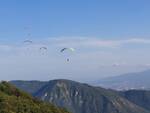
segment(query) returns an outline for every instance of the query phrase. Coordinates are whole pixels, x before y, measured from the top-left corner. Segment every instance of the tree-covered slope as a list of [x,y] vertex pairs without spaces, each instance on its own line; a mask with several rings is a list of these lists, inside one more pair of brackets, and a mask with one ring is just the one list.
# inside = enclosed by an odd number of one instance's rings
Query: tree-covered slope
[[13,86],[6,82],[1,82],[0,85],[0,113],[69,113],[65,110],[60,108],[58,108],[53,105],[46,103],[44,103],[33,98],[29,95],[28,94],[23,92],[19,90]]

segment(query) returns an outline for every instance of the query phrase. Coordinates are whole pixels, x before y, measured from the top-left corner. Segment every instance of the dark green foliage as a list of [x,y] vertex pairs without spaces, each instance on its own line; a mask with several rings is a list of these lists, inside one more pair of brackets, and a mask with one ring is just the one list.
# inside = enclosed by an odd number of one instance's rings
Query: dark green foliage
[[69,113],[63,109],[55,107],[56,106],[46,103],[44,103],[33,98],[29,95],[28,94],[23,92],[19,90],[13,86],[6,82],[1,82],[0,85],[0,113]]

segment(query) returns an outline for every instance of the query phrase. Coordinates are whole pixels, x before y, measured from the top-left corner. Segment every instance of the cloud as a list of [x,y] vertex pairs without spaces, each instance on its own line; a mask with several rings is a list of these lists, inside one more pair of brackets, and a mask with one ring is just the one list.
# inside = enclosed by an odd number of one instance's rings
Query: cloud
[[[42,40],[33,40],[34,43],[31,45],[29,46],[33,49],[40,48],[38,47],[45,46],[50,48],[48,49],[53,48],[70,47],[76,47],[97,48],[116,48],[131,44],[133,45],[138,44],[140,45],[145,44],[150,44],[150,39],[137,38],[123,39],[124,40],[118,39],[119,40],[113,39],[109,39],[105,40],[100,38],[86,37],[51,37],[53,38],[49,38]],[[24,45],[20,43],[21,44],[16,45],[10,44],[6,44],[0,45],[0,51],[9,51],[13,49],[17,50],[26,49],[24,48],[28,45]]]
[[[0,51],[1,55],[0,56],[17,55],[26,55],[31,54],[35,56],[39,55],[39,48],[45,46],[43,47],[47,47],[48,49],[47,53],[50,54],[51,57],[59,54],[60,49],[64,47],[72,47],[76,49],[78,51],[75,53],[81,53],[84,57],[89,51],[91,54],[95,54],[97,52],[102,52],[106,53],[105,50],[106,49],[110,49],[110,52],[114,51],[112,49],[123,47],[131,44],[132,45],[136,45],[138,44],[140,48],[141,46],[139,45],[150,45],[150,39],[134,38],[121,40],[121,39],[116,40],[112,39],[106,40],[98,38],[80,37],[52,37],[54,38],[49,38],[41,40],[33,40],[32,39],[33,43],[32,45],[25,45],[21,42],[17,44],[10,43],[8,44],[1,44],[0,47]],[[105,51],[100,51],[97,49],[102,49]],[[116,67],[118,67],[117,64]],[[114,66],[115,68],[115,65]]]
[[119,63],[115,63],[111,65],[113,66],[111,67],[121,67],[123,65]]
[[0,50],[8,51],[12,49],[13,48],[9,45],[0,45]]
[[146,44],[150,44],[150,39],[146,39],[138,38],[134,38],[126,40],[125,40],[122,42],[127,43],[133,43]]
[[[128,51],[123,51],[125,48],[116,50],[114,49],[116,48],[124,46],[131,44],[148,45],[150,44],[150,39],[143,39],[137,38],[117,40],[112,39],[106,40],[98,38],[80,37],[53,37],[55,38],[50,38],[39,40],[33,40],[33,45],[25,45],[20,42],[14,44],[12,43],[0,45],[0,71],[1,79],[41,79],[43,80],[55,78],[68,78],[72,79],[72,78],[80,80],[82,78],[83,80],[88,77],[91,78],[102,76],[117,75],[121,73],[127,72],[140,69],[144,69],[149,67],[148,63],[150,54],[144,51],[148,50],[144,48],[135,50],[133,49],[129,51],[130,48],[127,47]],[[66,62],[66,57],[59,52],[62,47],[72,47],[76,49],[76,51],[71,57],[71,62]],[[39,50],[40,46],[46,46],[48,49],[47,55],[40,55]],[[104,48],[103,51],[99,51],[98,48]],[[143,64],[143,67],[137,66],[137,64]],[[92,72],[92,77],[91,75]]]
[[136,65],[139,67],[146,68],[150,68],[150,63],[144,63],[146,64],[142,64]]
[[64,47],[68,46],[77,47],[90,47],[105,48],[114,48],[119,47],[130,44],[134,45],[135,44],[150,44],[150,39],[135,38],[120,40],[121,39],[117,40],[111,39],[110,40],[106,40],[99,38],[78,37],[61,37],[57,38],[49,38],[48,41],[49,42],[52,44],[53,44],[59,47]]

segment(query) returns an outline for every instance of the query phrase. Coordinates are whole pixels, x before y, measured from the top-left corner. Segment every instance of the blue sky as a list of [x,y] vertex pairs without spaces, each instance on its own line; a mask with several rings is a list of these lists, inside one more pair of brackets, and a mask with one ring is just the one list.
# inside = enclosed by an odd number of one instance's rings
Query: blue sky
[[[150,68],[150,62],[149,60],[150,56],[149,52],[150,44],[150,1],[146,0],[74,0],[11,0],[0,0],[0,59],[1,65],[0,71],[1,79],[8,80],[12,79],[43,80],[62,78],[84,81],[87,77],[87,81],[92,80],[99,79],[103,77],[113,76],[128,72],[141,71]],[[76,49],[75,53],[68,57],[71,57],[71,62],[67,63],[63,55],[59,54],[59,50],[64,47],[72,47]],[[38,49],[42,46],[46,46],[48,50],[43,57]],[[22,42],[27,39],[32,40],[34,45],[24,45]],[[10,71],[6,70],[10,69]]]
[[[92,0],[94,1],[88,0],[30,0],[26,0],[22,1],[16,0],[0,0],[0,25],[1,23],[0,30],[0,37],[2,37],[6,40],[10,41],[11,40],[23,40],[28,32],[30,32],[32,38],[39,38],[67,36],[76,36],[93,37],[97,37],[107,39],[125,38],[136,37],[149,37],[150,33],[149,31],[150,27],[150,22],[149,24],[150,16],[150,12],[149,14],[150,6],[149,8],[150,1],[146,0],[112,0]],[[23,29],[27,27],[29,29]]]

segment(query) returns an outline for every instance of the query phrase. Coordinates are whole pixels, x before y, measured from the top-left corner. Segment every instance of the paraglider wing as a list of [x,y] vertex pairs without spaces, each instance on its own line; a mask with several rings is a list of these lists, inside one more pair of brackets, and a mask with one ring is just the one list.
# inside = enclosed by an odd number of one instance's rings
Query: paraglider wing
[[61,52],[63,52],[68,48],[65,48],[61,49],[60,53]]
[[40,50],[45,49],[43,50],[47,50],[47,47],[40,47]]
[[22,43],[27,44],[31,44],[34,43],[30,40],[26,40]]
[[60,52],[64,52],[66,50],[75,51],[75,49],[73,48],[63,48],[63,50],[62,48]]
[[68,48],[72,51],[75,51],[75,49],[73,48]]

